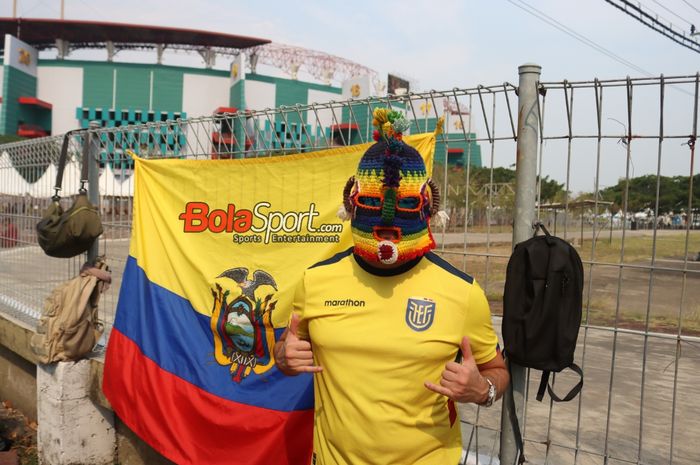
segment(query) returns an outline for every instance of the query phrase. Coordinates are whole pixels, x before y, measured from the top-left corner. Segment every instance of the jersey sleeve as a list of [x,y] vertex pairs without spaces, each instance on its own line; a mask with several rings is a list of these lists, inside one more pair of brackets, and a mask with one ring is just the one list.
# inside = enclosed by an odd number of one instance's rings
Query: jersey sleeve
[[468,295],[467,304],[463,334],[469,337],[472,353],[477,364],[482,364],[491,361],[496,355],[496,351],[498,342],[498,338],[493,328],[492,320],[489,305],[483,290],[474,280]]
[[300,339],[309,340],[308,327],[308,322],[305,318],[304,310],[306,306],[305,303],[306,301],[305,284],[306,273],[296,286],[293,302],[292,312],[298,315],[301,320],[299,323],[298,332],[297,334]]

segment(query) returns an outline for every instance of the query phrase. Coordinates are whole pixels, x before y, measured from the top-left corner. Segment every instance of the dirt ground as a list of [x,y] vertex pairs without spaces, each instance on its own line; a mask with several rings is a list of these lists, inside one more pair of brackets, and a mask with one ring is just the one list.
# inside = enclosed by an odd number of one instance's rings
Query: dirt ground
[[3,400],[0,404],[0,464],[5,465],[38,465],[37,450],[37,441],[36,437],[37,429],[37,424],[33,422],[29,422],[19,411],[13,408],[11,402]]
[[[700,336],[700,274],[681,272],[684,265],[682,260],[674,259],[656,260],[654,272],[643,268],[626,268],[620,271],[619,267],[611,266],[593,265],[587,276],[591,276],[591,292],[584,286],[584,309],[588,300],[590,309],[589,324],[614,326],[616,319],[623,325],[638,329],[648,329],[660,332],[677,333],[680,327],[682,334]],[[700,270],[700,262],[687,263],[689,269]],[[650,266],[651,262],[637,262],[641,266]]]
[[[619,266],[619,253],[614,244],[604,247],[599,243],[600,251],[595,260],[590,260],[590,242],[586,242],[582,250],[579,246],[581,256],[584,261],[583,325],[614,327],[698,336],[700,332],[700,262],[693,260],[685,261],[682,253],[684,232],[664,231],[664,235],[659,238],[656,258],[651,262],[651,238],[639,235],[628,239],[629,255],[625,256],[624,266]],[[494,314],[502,315],[502,298],[507,264],[511,248],[510,242],[495,242],[487,248],[482,244],[469,245],[466,249],[458,246],[448,246],[443,256],[454,265],[475,277],[485,291]],[[691,236],[696,242],[700,232],[694,231]]]

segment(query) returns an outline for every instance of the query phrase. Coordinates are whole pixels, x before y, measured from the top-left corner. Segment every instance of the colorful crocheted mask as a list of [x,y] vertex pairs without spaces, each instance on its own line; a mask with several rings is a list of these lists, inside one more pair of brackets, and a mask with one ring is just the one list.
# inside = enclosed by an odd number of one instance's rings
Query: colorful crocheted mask
[[375,139],[379,141],[371,146],[361,158],[356,175],[348,181],[344,194],[345,209],[351,214],[351,228],[355,245],[353,252],[369,262],[388,264],[402,263],[421,256],[436,246],[429,225],[431,215],[439,208],[439,196],[435,185],[429,180],[423,160],[417,151],[402,141],[402,132],[408,128],[408,123],[400,113],[380,109],[374,111]]

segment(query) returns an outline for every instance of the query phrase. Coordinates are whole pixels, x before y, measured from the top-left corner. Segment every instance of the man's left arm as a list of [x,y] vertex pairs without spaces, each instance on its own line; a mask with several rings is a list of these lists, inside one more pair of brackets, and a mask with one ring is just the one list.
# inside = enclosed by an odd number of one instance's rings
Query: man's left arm
[[427,389],[443,395],[457,402],[483,404],[487,402],[490,388],[487,377],[496,389],[496,396],[494,400],[500,398],[507,387],[509,382],[509,375],[503,359],[499,351],[496,352],[496,357],[485,363],[477,365],[472,353],[469,338],[464,336],[460,345],[462,356],[461,362],[452,361],[447,363],[441,377],[439,384],[435,384],[425,380],[424,384]]
[[[481,287],[474,281],[467,296],[465,306],[468,310],[466,315],[462,332],[464,335],[459,345],[462,357],[461,362],[453,361],[447,363],[438,384],[425,381],[425,386],[432,391],[442,394],[457,402],[483,404],[488,401],[490,385],[487,379],[494,385],[496,392],[495,400],[501,397],[509,383],[509,374],[502,356],[497,347],[498,339],[492,325],[492,319],[488,301]],[[477,359],[481,362],[486,359],[488,362],[477,363]]]
[[[490,380],[496,389],[496,395],[494,401],[499,399],[503,394],[508,386],[510,379],[509,374],[500,350],[497,350],[497,354],[495,358],[488,362],[481,364],[477,364],[477,368],[481,376],[486,379]],[[485,403],[488,399],[488,383],[487,381],[486,392],[481,402],[476,403]]]

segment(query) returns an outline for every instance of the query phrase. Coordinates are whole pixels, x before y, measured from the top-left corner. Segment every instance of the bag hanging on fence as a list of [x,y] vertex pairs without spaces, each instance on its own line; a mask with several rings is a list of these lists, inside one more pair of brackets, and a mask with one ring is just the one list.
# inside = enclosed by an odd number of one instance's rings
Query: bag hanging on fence
[[79,275],[55,288],[45,302],[37,330],[37,334],[33,335],[29,345],[40,362],[45,364],[60,361],[79,360],[92,351],[103,332],[103,326],[98,320],[97,310],[100,294],[107,290],[111,281],[110,271],[103,259],[99,257],[94,266],[87,264],[83,266]]
[[55,194],[52,198],[52,202],[36,226],[38,243],[48,256],[63,258],[70,258],[88,250],[103,231],[98,209],[90,203],[87,197],[87,192],[84,186],[88,178],[88,168],[87,157],[83,160],[81,174],[81,185],[79,189],[77,198],[69,209],[64,211],[60,204],[59,192],[61,188],[63,174],[66,164],[68,147],[72,130],[64,135],[55,187]]
[[[510,361],[524,367],[541,370],[542,374],[536,399],[542,401],[545,389],[555,402],[571,401],[581,391],[583,384],[583,373],[580,367],[573,362],[582,314],[583,268],[581,260],[575,248],[566,241],[551,235],[541,222],[536,222],[534,237],[516,245],[507,266],[503,303],[502,332],[505,356]],[[550,372],[559,372],[568,368],[577,373],[581,379],[562,399],[555,393],[549,383]],[[523,444],[512,395],[510,395],[510,417],[520,454],[520,463],[524,463]],[[540,228],[545,235],[536,235]]]

